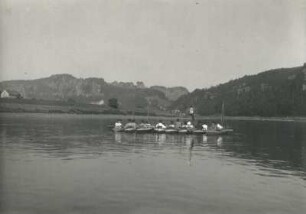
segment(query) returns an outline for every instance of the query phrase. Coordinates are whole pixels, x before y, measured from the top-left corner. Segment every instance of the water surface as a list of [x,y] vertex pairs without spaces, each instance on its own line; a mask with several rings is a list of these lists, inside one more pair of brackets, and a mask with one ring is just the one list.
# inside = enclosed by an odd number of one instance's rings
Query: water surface
[[114,134],[107,126],[115,121],[111,116],[47,114],[0,114],[0,121],[0,174],[0,212],[6,213],[164,213],[306,213],[306,123],[300,122],[238,121],[230,121],[227,123],[237,131],[233,134],[221,137],[207,136],[151,134]]

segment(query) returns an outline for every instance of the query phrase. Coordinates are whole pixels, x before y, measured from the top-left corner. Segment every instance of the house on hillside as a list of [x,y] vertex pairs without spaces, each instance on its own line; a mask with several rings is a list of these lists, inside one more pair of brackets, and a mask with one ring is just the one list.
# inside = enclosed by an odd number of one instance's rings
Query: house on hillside
[[98,105],[104,105],[105,104],[103,99],[99,101],[96,101],[92,102],[89,104]]
[[22,98],[21,94],[19,92],[12,90],[5,90],[1,91],[0,97],[3,98],[9,98],[18,99]]

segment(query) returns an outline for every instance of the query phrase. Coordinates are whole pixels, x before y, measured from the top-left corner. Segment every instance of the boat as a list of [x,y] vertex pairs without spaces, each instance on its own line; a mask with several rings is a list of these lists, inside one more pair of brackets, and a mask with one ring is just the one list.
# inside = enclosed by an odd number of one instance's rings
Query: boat
[[206,132],[207,135],[225,135],[233,132],[235,131],[231,128],[226,128],[225,125],[225,121],[224,123],[225,119],[224,120],[225,112],[225,106],[224,102],[222,102],[221,113],[221,123],[224,128],[223,128],[219,130],[218,129],[216,130],[209,130],[209,128]]
[[130,128],[126,128],[125,127],[124,132],[128,133],[131,133],[136,132],[137,129],[132,127],[128,127]]
[[[147,126],[140,127],[136,128],[137,127],[119,128],[113,128],[113,131],[117,132],[136,133],[156,133],[177,134],[185,134],[206,135],[225,135],[233,132],[235,131],[231,128],[213,129],[204,130],[202,129],[197,129],[185,127],[178,129],[171,127],[165,128],[161,126],[156,127],[150,126],[152,125],[147,124]],[[222,103],[221,118],[221,122],[222,126],[226,126],[224,124],[224,103]]]
[[166,129],[164,128],[155,128],[154,131],[156,133],[165,133]]
[[111,129],[115,132],[124,132],[124,128],[122,127],[114,127]]
[[189,129],[191,130],[186,129],[182,129],[176,130],[178,129],[173,129],[165,128],[167,129],[161,128],[154,128],[150,127],[144,128],[135,128],[132,127],[128,128],[113,128],[113,131],[116,132],[135,133],[140,133],[138,134],[145,133],[155,133],[178,134],[185,134],[204,135],[214,135],[212,136],[219,135],[225,135],[234,132],[234,130],[229,128],[225,128],[220,130],[215,130],[209,129],[205,131],[206,130],[196,129]]
[[225,135],[233,132],[234,131],[233,129],[225,128],[224,129],[218,130],[209,130],[205,131],[205,134],[208,135]]
[[166,130],[165,128],[165,133],[171,134],[178,133],[178,130],[174,128],[167,128]]
[[149,133],[153,131],[155,129],[152,127],[139,127],[141,128],[137,128],[136,131],[138,133]]
[[207,131],[201,130],[193,130],[193,134],[205,134],[206,132]]
[[187,134],[188,130],[186,129],[180,129],[179,128],[178,133],[183,134]]

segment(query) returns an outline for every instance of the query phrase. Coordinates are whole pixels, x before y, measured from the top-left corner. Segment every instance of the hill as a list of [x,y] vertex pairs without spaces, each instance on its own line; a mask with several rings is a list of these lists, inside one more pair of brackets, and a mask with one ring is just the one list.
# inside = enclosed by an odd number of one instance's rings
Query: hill
[[171,104],[171,100],[161,91],[153,88],[148,88],[141,82],[137,82],[136,84],[119,82],[107,83],[101,78],[88,78],[84,79],[75,77],[69,74],[59,74],[57,75],[53,75],[47,78],[32,80],[5,81],[0,83],[0,90],[14,90],[19,92],[24,98],[29,99],[46,100],[63,101],[73,103],[96,104],[96,105],[107,104],[109,99],[113,98],[118,99],[119,107],[125,109],[146,109],[149,104],[152,110],[164,110]]
[[149,88],[160,91],[165,94],[165,95],[169,100],[174,101],[178,99],[180,97],[189,93],[187,89],[183,87],[175,87],[169,88],[162,86],[153,86]]
[[306,62],[304,66],[292,68],[284,68],[271,70],[260,73],[256,75],[247,76],[213,87],[206,89],[197,89],[191,93],[183,96],[171,104],[171,108],[185,111],[190,105],[194,106],[198,114],[203,115],[207,115],[220,114],[222,103],[223,101],[225,105],[226,115],[237,116],[299,116],[306,115]]

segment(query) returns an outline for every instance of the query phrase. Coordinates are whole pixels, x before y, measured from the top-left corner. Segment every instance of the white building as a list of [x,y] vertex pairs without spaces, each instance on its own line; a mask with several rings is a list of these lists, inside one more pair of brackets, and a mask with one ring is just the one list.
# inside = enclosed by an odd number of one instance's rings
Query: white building
[[91,104],[98,105],[104,105],[104,100],[102,98],[102,100],[94,102],[91,102]]
[[18,98],[22,98],[21,94],[16,91],[12,90],[3,90],[0,95],[1,98],[16,98],[14,99]]

